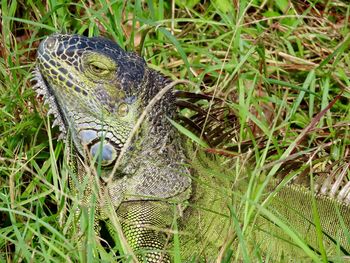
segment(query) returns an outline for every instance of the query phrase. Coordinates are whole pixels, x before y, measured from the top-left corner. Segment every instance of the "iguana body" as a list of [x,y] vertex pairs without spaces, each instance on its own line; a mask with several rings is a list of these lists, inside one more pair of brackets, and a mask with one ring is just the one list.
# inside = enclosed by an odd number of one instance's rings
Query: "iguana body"
[[[185,157],[176,134],[166,117],[173,118],[175,110],[173,93],[167,93],[153,108],[132,140],[115,173],[109,176],[117,159],[142,111],[149,102],[168,82],[162,75],[147,67],[143,59],[133,53],[126,52],[113,42],[102,38],[90,38],[74,35],[60,35],[56,34],[45,39],[39,46],[36,74],[36,91],[45,97],[47,101],[69,149],[68,154],[76,177],[72,178],[71,188],[78,194],[81,185],[85,185],[82,203],[89,203],[94,189],[98,187],[98,217],[107,220],[105,209],[111,203],[121,222],[123,233],[140,260],[146,259],[147,262],[170,262],[171,255],[163,250],[168,249],[172,238],[168,231],[179,215],[183,213],[183,217],[180,223],[184,234],[180,237],[184,260],[198,256],[204,259],[213,259],[225,246],[234,244],[229,208],[232,203],[230,191],[241,191],[243,196],[246,188],[234,185],[234,174],[229,175],[228,170],[220,177],[205,172],[206,166],[198,166],[198,181],[191,181],[188,171],[183,164]],[[313,246],[317,246],[315,231],[313,224],[311,201],[312,191],[299,185],[288,185],[271,200],[271,210],[282,215],[303,237],[308,236]],[[348,201],[342,201],[323,196],[315,196],[325,234],[336,239],[339,235],[340,245],[346,249],[350,246],[344,233],[332,224],[333,215],[338,205],[346,226],[350,226]],[[261,217],[255,223],[262,230],[256,237],[252,236],[252,242],[264,250],[283,248],[281,239],[263,241],[272,233],[279,235],[277,226]],[[273,191],[276,183],[272,183],[266,190]],[[189,200],[189,206],[186,210],[184,204]]]

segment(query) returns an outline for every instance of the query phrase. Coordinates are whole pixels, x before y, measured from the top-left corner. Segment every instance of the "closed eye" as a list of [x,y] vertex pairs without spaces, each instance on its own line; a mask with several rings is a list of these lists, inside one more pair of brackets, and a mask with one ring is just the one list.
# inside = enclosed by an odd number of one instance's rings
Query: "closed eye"
[[107,68],[103,63],[97,62],[91,62],[89,65],[90,70],[94,73],[99,74],[105,74],[109,72],[108,66]]

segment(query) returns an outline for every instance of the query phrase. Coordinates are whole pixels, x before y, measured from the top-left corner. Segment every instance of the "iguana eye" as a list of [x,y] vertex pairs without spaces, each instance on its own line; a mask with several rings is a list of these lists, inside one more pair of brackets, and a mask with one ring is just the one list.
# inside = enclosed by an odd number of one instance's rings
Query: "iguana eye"
[[100,62],[96,62],[96,61],[94,62],[90,62],[89,67],[89,68],[92,72],[96,74],[103,75],[107,74],[109,71],[108,67],[102,63]]
[[128,114],[129,108],[127,104],[126,103],[122,103],[118,106],[117,110],[117,114],[122,117],[126,116]]

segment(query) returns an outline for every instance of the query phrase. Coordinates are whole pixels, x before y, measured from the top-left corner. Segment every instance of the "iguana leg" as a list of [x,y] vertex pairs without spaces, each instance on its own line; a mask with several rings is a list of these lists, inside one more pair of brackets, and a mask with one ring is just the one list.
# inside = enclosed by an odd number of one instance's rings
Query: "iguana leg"
[[[140,262],[171,262],[170,256],[166,251],[171,235],[169,229],[173,221],[174,213],[173,207],[169,203],[160,201],[128,201],[121,204],[117,211],[117,215],[120,220],[123,232],[130,246],[134,251],[137,257]],[[112,236],[114,233],[111,224],[107,224]]]

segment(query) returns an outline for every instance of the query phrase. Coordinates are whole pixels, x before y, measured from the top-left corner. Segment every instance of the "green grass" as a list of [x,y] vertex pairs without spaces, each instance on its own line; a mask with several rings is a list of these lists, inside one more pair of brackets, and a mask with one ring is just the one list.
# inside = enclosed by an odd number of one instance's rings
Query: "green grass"
[[[290,181],[309,187],[316,185],[326,178],[336,178],[344,172],[343,185],[348,182],[350,106],[349,102],[350,72],[350,8],[347,1],[261,1],[230,1],[226,0],[200,1],[196,0],[176,1],[174,8],[170,1],[78,1],[71,3],[64,1],[2,1],[0,6],[0,132],[0,261],[16,262],[109,261],[119,257],[125,259],[129,256],[122,239],[116,246],[122,251],[118,254],[106,248],[106,242],[95,237],[93,230],[93,217],[84,210],[78,223],[75,217],[78,203],[69,191],[68,182],[69,170],[64,159],[64,144],[57,141],[58,130],[50,128],[50,119],[46,117],[47,109],[31,88],[30,80],[37,46],[44,37],[54,32],[78,33],[90,36],[101,35],[115,40],[125,49],[135,51],[142,55],[150,66],[172,79],[187,79],[198,86],[182,86],[178,89],[204,93],[222,99],[212,105],[210,100],[201,100],[196,103],[206,110],[221,106],[225,108],[225,114],[218,114],[219,123],[227,130],[238,126],[234,139],[213,145],[213,140],[206,141],[178,124],[174,124],[180,131],[188,135],[197,155],[192,165],[204,179],[196,178],[199,184],[211,189],[214,194],[223,198],[226,210],[221,207],[212,209],[211,213],[220,216],[230,224],[227,231],[222,233],[223,247],[210,256],[220,262],[283,261],[288,260],[287,248],[298,248],[294,259],[305,261],[341,262],[350,251],[341,250],[339,246],[331,250],[323,240],[321,223],[324,218],[322,206],[311,196],[309,209],[315,223],[314,250],[308,246],[310,241],[281,213],[275,210],[274,196],[282,196]],[[334,215],[350,244],[348,215],[340,208]],[[80,235],[77,223],[87,227],[87,240],[82,249],[78,254]],[[175,262],[181,262],[181,235],[175,235]],[[269,233],[265,227],[268,221],[274,222],[278,230]],[[263,231],[268,232],[270,247],[260,237]],[[278,187],[270,188],[276,177],[283,181]],[[180,113],[186,116],[194,115],[192,111],[183,109]],[[227,118],[231,116],[238,118],[235,124]],[[280,239],[272,239],[273,235],[281,235]],[[204,159],[205,165],[200,163],[197,159]],[[293,206],[293,202],[284,204]]]

